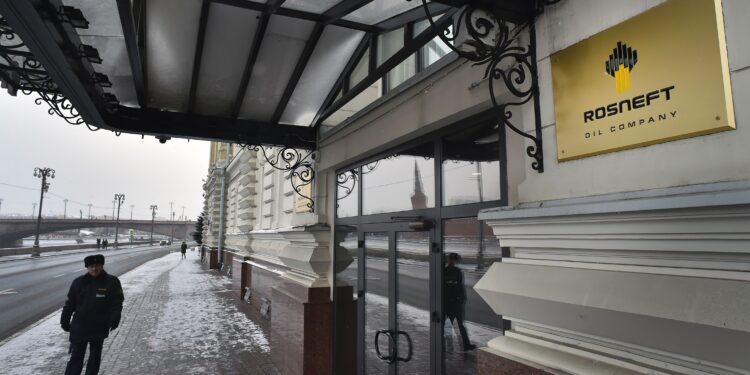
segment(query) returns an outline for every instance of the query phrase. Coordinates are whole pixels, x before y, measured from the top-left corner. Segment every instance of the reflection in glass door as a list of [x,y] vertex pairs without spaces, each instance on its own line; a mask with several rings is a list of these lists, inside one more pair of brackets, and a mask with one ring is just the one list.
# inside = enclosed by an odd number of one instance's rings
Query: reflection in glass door
[[398,354],[396,365],[400,374],[429,374],[431,357],[430,344],[430,266],[429,254],[430,246],[429,232],[396,232],[396,260],[397,282],[396,293],[397,303],[396,307],[397,321],[396,333]]
[[393,337],[390,332],[389,315],[389,237],[388,232],[376,232],[372,233],[365,233],[364,254],[364,279],[362,283],[364,290],[364,364],[365,374],[389,374],[390,363],[392,363]]
[[365,268],[363,284],[364,288],[364,374],[429,374],[431,366],[430,322],[430,232],[400,232],[391,231],[387,232],[365,232],[364,254]]
[[[504,127],[498,125],[493,112],[487,112],[390,150],[375,160],[364,160],[337,171],[336,229],[356,231],[357,258],[350,249],[351,263],[343,251],[335,264],[348,266],[338,273],[334,296],[338,312],[357,322],[357,346],[353,348],[349,326],[336,322],[338,344],[334,352],[344,358],[354,349],[357,353],[357,374],[475,374],[477,367],[477,349],[487,345],[489,340],[502,334],[503,321],[472,288],[491,265],[502,257],[502,251],[490,228],[476,219],[479,210],[507,205],[507,181]],[[354,233],[340,246],[354,250]],[[347,287],[351,285],[359,288],[351,300]],[[357,314],[350,308],[356,296]],[[337,363],[345,363],[344,359],[336,358]]]
[[442,286],[443,300],[443,351],[444,373],[454,375],[472,375],[477,373],[478,361],[476,348],[486,346],[488,341],[502,334],[502,320],[487,304],[473,288],[492,263],[500,261],[502,254],[499,244],[490,227],[474,218],[458,218],[443,221],[443,247],[444,261]]

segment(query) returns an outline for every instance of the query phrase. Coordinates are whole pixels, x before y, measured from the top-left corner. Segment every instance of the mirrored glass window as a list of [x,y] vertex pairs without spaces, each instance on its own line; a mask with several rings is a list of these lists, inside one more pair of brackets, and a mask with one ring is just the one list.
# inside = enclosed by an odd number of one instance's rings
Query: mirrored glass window
[[500,177],[500,133],[496,124],[473,126],[443,139],[444,158],[442,163],[443,179],[443,205],[447,206],[497,200],[501,200]]
[[358,201],[359,195],[357,183],[358,175],[358,168],[339,174],[337,177],[337,217],[342,218],[356,216],[358,215]]
[[363,215],[410,210],[435,207],[434,164],[433,154],[434,150],[433,143],[429,143],[413,148],[402,153],[393,155],[372,163],[362,166],[363,182]]

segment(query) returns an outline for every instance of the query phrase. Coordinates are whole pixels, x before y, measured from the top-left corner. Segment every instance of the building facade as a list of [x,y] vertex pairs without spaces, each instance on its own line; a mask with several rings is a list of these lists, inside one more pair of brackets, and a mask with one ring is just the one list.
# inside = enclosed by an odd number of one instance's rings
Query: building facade
[[[283,373],[452,374],[544,373],[565,374],[738,374],[750,372],[750,155],[749,149],[750,49],[748,45],[750,4],[741,0],[604,1],[565,0],[549,6],[518,36],[520,46],[534,38],[539,98],[511,107],[513,124],[528,136],[541,135],[539,144],[504,127],[488,93],[488,85],[496,85],[495,98],[502,103],[518,101],[518,95],[485,74],[485,67],[458,57],[436,39],[324,121],[310,164],[316,176],[301,196],[281,163],[273,163],[280,149],[256,149],[223,143],[212,143],[211,165],[204,189],[208,222],[205,229],[206,244],[216,251],[217,267],[232,277],[239,299],[251,304],[272,335],[272,351]],[[707,20],[716,40],[671,45],[666,54],[679,54],[681,49],[716,52],[718,64],[701,71],[687,63],[686,71],[704,88],[681,91],[692,82],[656,87],[659,77],[644,78],[657,57],[642,35],[658,35],[648,19],[658,19],[667,27],[686,27],[681,19]],[[586,66],[583,55],[570,56],[621,29],[627,38],[596,55],[597,74],[611,81],[612,93],[601,94],[587,86],[586,78],[570,79],[562,60],[572,61],[573,70]],[[581,102],[599,103],[580,121],[609,121],[602,134],[594,125],[579,131],[580,140],[563,144],[570,130],[566,112]],[[448,290],[450,253],[458,254],[465,295],[457,300]],[[691,109],[712,111],[714,97],[722,97],[725,112],[704,130],[679,130],[713,121],[692,115]],[[658,104],[656,95],[670,105],[686,99],[691,105],[656,115],[652,126],[642,102]],[[382,51],[428,24],[418,22],[380,38]],[[621,142],[618,134],[637,133],[649,126],[674,127],[677,135],[642,134]],[[593,147],[588,139],[608,136],[613,140]],[[567,96],[569,87],[580,87],[584,94]],[[709,86],[724,77],[723,92]],[[534,147],[543,149],[543,158],[533,159]],[[606,95],[621,97],[608,108]],[[700,83],[712,73],[720,77]]]

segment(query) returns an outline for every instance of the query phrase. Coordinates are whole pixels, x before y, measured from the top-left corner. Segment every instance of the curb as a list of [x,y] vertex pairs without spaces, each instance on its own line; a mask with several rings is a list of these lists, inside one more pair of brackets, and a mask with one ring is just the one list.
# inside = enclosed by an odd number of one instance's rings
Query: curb
[[[43,253],[37,258],[33,258],[28,255],[21,255],[21,257],[10,259],[3,259],[3,257],[0,257],[0,263],[18,261],[32,259],[40,259],[50,257],[60,256],[74,254],[92,252],[100,252],[109,253],[116,250],[114,249],[110,249],[106,250],[100,249],[82,249],[78,250],[63,250],[65,251],[47,253],[47,256]],[[162,248],[162,246],[156,246],[152,247],[150,246],[144,245],[142,246],[136,246],[127,249],[135,249],[151,247],[152,248]],[[10,255],[6,257],[13,257],[19,255]],[[168,246],[164,246],[163,248],[168,248],[173,245]]]

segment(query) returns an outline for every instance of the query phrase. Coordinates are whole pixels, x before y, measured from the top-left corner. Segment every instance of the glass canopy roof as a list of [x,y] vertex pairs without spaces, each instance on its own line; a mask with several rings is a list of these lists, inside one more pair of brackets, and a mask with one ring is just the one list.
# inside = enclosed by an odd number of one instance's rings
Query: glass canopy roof
[[[353,1],[324,0],[251,1],[155,0],[143,1],[131,0],[131,10],[135,19],[146,24],[139,38],[145,39],[144,66],[147,107],[163,110],[300,126],[312,126],[325,100],[367,32],[361,29],[371,28],[373,34],[380,33],[378,23],[421,7],[421,1],[391,0]],[[139,107],[116,0],[63,0],[63,4],[78,7],[90,23],[89,29],[78,30],[79,35],[99,49],[103,62],[97,70],[108,75],[114,81],[110,90],[124,106]],[[313,19],[345,5],[346,9],[333,16],[352,24],[328,23],[321,27],[321,21]],[[261,38],[248,82],[242,82],[254,42],[257,37]],[[239,96],[243,97],[236,114],[231,112]],[[259,30],[262,17],[268,17],[264,30]],[[274,12],[269,11],[269,7],[278,7]]]
[[[416,35],[406,36],[399,50],[388,51],[388,56],[377,56],[379,36],[426,18],[422,2],[417,0],[90,0],[49,0],[50,6],[59,9],[59,20],[46,17],[50,8],[31,2],[4,2],[0,7],[0,20],[15,28],[22,40],[33,39],[28,47],[57,83],[75,77],[78,81],[58,88],[69,99],[87,124],[112,130],[155,135],[212,139],[251,137],[279,131],[277,139],[292,127],[315,129],[332,111],[327,111],[341,96],[343,85],[366,88],[435,36],[435,30],[423,31],[431,34],[417,41]],[[89,44],[98,50],[101,61],[70,61],[71,46]],[[438,2],[428,4],[432,13],[449,19],[456,9]],[[63,12],[65,6],[79,9],[88,27],[77,25]],[[89,79],[102,72],[112,85],[101,85]],[[68,59],[46,52],[57,47]],[[221,125],[223,133],[206,131],[217,124]],[[47,26],[25,29],[22,25],[35,23]],[[298,137],[315,133],[301,130]],[[354,82],[347,81],[354,71]],[[258,143],[273,142],[262,138]]]

